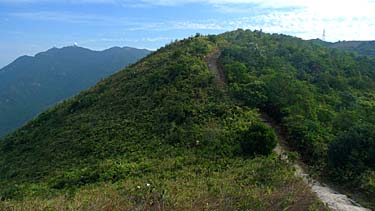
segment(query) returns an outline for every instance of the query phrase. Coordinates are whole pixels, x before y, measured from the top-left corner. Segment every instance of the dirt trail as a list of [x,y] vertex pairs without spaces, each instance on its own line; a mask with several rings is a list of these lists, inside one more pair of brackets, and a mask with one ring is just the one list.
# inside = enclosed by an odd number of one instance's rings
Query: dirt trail
[[[295,175],[302,178],[304,182],[310,186],[312,191],[316,194],[321,201],[334,211],[371,211],[370,209],[364,208],[353,200],[343,194],[341,194],[326,185],[319,182],[311,178],[306,172],[303,167],[303,163],[297,163],[293,165],[296,170]],[[218,59],[221,55],[221,51],[219,49],[215,49],[212,53],[206,56],[206,61],[210,71],[214,74],[215,80],[219,86],[224,87],[227,83],[223,69],[218,63]],[[270,127],[274,129],[277,135],[279,141],[273,152],[277,154],[283,159],[287,160],[288,158],[285,153],[285,152],[289,151],[285,143],[285,139],[281,129],[276,125],[272,119],[267,116],[268,115],[262,114],[261,120]]]
[[[302,178],[305,183],[310,186],[312,191],[316,194],[321,201],[334,211],[371,211],[371,210],[363,207],[345,195],[339,193],[328,186],[317,181],[311,178],[306,172],[303,167],[303,163],[298,163],[293,165],[296,171],[295,175]],[[275,153],[279,155],[282,159],[287,160],[288,158],[285,153],[285,152],[289,151],[285,143],[285,139],[281,129],[276,125],[272,119],[267,116],[268,115],[262,114],[261,120],[270,127],[271,127],[275,130],[279,142],[274,150]]]
[[221,52],[217,47],[213,52],[206,56],[206,58],[205,58],[209,69],[214,75],[216,83],[220,85],[219,86],[223,87],[225,86],[227,81],[226,80],[225,75],[223,70],[218,63],[218,58],[220,57],[221,53]]

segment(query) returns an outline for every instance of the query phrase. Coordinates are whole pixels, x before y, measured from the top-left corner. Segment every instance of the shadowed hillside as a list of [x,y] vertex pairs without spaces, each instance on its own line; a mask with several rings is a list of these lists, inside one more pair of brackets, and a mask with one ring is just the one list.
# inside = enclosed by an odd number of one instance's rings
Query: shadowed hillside
[[96,83],[101,79],[130,64],[135,62],[150,53],[150,51],[131,48],[126,47],[122,48],[116,47],[102,51],[94,51],[76,46],[60,48],[53,48],[45,52],[39,53],[35,57],[27,56],[20,57],[10,64],[0,70],[0,137],[21,126],[41,112],[52,106],[62,100],[73,96],[83,90],[88,88]]

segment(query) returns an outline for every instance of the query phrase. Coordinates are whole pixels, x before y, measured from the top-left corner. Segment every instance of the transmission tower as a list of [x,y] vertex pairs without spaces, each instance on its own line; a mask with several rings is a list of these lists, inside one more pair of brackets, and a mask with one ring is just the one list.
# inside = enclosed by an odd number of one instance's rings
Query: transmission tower
[[326,33],[325,29],[323,29],[322,40],[325,41],[326,39]]

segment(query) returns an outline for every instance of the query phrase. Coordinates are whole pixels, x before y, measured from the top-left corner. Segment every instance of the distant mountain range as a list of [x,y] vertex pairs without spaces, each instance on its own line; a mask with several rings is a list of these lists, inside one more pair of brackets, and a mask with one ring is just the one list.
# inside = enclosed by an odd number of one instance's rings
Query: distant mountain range
[[102,51],[96,51],[76,46],[70,46],[61,48],[53,48],[35,55],[34,57],[30,56],[24,56],[20,57],[10,64],[0,70],[0,137],[21,126],[41,112],[62,100],[72,96],[89,87],[95,84],[101,79],[108,76],[132,63],[133,63],[149,54],[149,50],[126,47],[115,47]]
[[319,39],[313,39],[315,40],[310,40],[318,44],[328,47],[346,50],[355,52],[361,55],[374,56],[375,56],[375,41],[342,41],[331,43],[333,42],[326,42]]

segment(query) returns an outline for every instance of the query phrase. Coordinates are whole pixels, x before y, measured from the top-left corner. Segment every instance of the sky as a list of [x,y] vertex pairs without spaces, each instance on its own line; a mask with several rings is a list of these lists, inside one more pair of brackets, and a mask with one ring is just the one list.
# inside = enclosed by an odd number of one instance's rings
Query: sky
[[286,34],[306,39],[322,38],[323,29],[326,33],[326,40],[332,42],[340,40],[375,40],[375,0],[184,0],[42,0],[0,0],[0,68],[8,64],[18,57],[24,55],[32,55],[50,48],[67,46],[75,44],[95,50],[101,50],[115,46],[128,46],[155,50],[174,40],[184,38],[198,33],[205,34],[216,34],[239,28],[255,30],[261,29],[265,32]]

